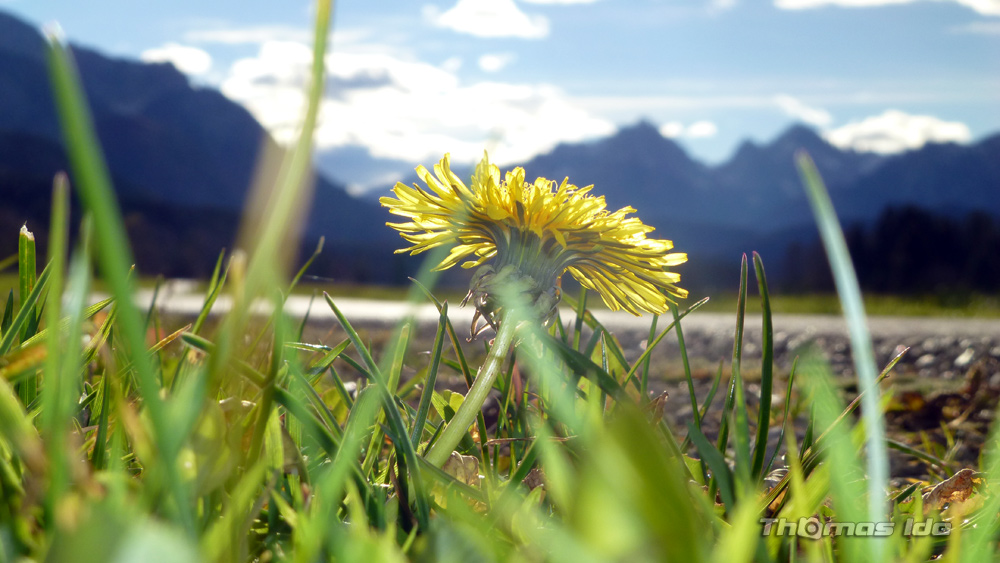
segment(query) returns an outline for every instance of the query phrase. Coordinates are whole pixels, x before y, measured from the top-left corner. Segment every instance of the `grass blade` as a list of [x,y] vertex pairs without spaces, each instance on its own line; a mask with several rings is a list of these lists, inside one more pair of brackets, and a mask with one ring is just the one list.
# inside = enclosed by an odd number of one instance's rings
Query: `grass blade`
[[[676,333],[685,377],[688,387],[689,396],[692,407],[692,413],[694,425],[700,429],[701,427],[701,421],[690,364],[684,339],[682,327],[679,318],[679,314],[677,306],[672,301],[669,305],[671,312],[676,324]],[[655,316],[654,318],[653,326],[655,326]]]
[[[725,461],[724,457],[717,447],[713,446],[700,430],[689,422],[688,427],[688,434],[701,457],[713,472],[713,483],[717,484],[719,493],[727,510],[733,510],[736,504],[736,497],[732,473]],[[710,492],[709,498],[714,497],[714,492]]]
[[190,332],[198,334],[207,319],[216,300],[224,287],[226,278],[229,270],[228,266],[222,271],[222,266],[225,254],[225,251],[221,251],[218,258],[208,285],[205,300],[197,318]]
[[12,321],[8,329],[0,340],[0,357],[10,351],[16,338],[21,329],[33,314],[35,304],[37,303],[50,274],[50,266],[47,266],[38,278],[35,286],[24,302],[25,304],[19,311]]
[[771,397],[773,384],[773,330],[769,296],[766,277],[762,261],[758,253],[754,252],[753,257],[754,266],[761,300],[762,314],[762,355],[760,393],[760,403],[757,424],[757,435],[753,453],[753,465],[751,473],[752,477],[758,481],[763,478],[765,470],[764,462],[770,426]]
[[[442,308],[433,347],[431,364],[424,383],[424,389],[419,402],[411,433],[411,442],[414,448],[419,444],[433,395],[441,358],[445,329],[447,322],[447,303]],[[485,435],[482,440],[485,441]]]
[[[97,256],[104,277],[118,303],[119,333],[130,350],[131,360],[139,384],[144,406],[148,410],[160,455],[165,459],[175,459],[181,442],[172,432],[151,359],[144,353],[145,333],[143,320],[132,301],[133,289],[129,272],[133,260],[120,210],[115,200],[108,171],[101,153],[76,67],[71,54],[60,40],[50,35],[47,44],[48,66],[57,108],[78,193],[86,210],[93,216]],[[167,503],[170,514],[192,537],[195,531],[186,487],[181,479],[175,464],[167,463],[163,465],[168,488],[174,503]]]
[[[67,334],[58,329],[47,331],[47,350],[60,352],[47,354],[45,363],[46,387],[43,396],[42,416],[46,439],[46,447],[51,469],[50,478],[46,493],[46,505],[51,510],[55,510],[69,483],[69,470],[65,440],[67,428],[72,417],[74,393],[79,385],[75,377],[79,367],[80,328],[83,312],[83,303],[89,288],[88,245],[85,235],[80,256],[75,260],[70,273],[72,279],[69,300],[70,315]],[[45,312],[47,326],[57,327],[61,316],[66,258],[68,244],[69,196],[66,175],[58,175],[54,184],[48,255],[51,272],[48,302]]]
[[[640,379],[640,395],[644,398],[648,398],[648,387],[649,369],[651,362],[651,357],[647,356],[643,364]],[[652,342],[656,334],[656,328],[659,316],[654,314],[651,321],[649,332],[647,339],[647,343]],[[685,367],[688,367],[687,362],[687,358],[684,354],[683,337],[680,331],[680,324],[676,323],[676,331],[680,342],[681,352],[683,356]],[[676,306],[672,301],[667,301],[672,311],[676,311]],[[674,317],[676,322],[677,317],[675,313]]]
[[[741,370],[748,273],[746,253],[742,256],[740,284],[737,309],[737,322],[734,343],[732,366],[732,395],[735,399],[733,415],[734,424],[733,433],[735,445],[735,461],[736,473],[743,483],[749,483],[751,474],[749,442],[749,424]],[[725,445],[720,441],[720,447]]]
[[[19,235],[18,255],[19,285],[20,306],[24,309],[28,297],[36,282],[37,273],[36,268],[36,256],[34,235],[29,231],[26,225],[21,228]],[[31,336],[31,326],[35,323],[28,322],[22,330],[22,341]],[[35,315],[35,308],[32,304],[32,319]],[[29,405],[31,400],[24,403]],[[34,395],[34,388],[31,395]]]
[[[867,433],[866,440],[869,506],[868,515],[870,521],[878,521],[886,514],[885,492],[889,478],[888,457],[885,445],[885,433],[880,404],[881,393],[876,385],[875,356],[868,328],[860,289],[843,234],[829,196],[812,159],[804,152],[799,152],[796,160],[829,260],[849,331],[853,358],[860,388],[867,390],[862,400],[862,415]],[[869,542],[871,559],[875,561],[882,560],[882,542]]]
[[401,449],[406,458],[406,463],[410,471],[414,488],[417,511],[416,517],[422,529],[426,529],[429,525],[430,512],[423,480],[419,468],[419,464],[415,449],[407,438],[407,433],[399,411],[395,404],[393,396],[376,363],[356,332],[328,294],[324,292],[324,297],[350,338],[352,343],[361,355],[374,380],[380,393],[380,398],[392,432],[401,439],[394,445]]

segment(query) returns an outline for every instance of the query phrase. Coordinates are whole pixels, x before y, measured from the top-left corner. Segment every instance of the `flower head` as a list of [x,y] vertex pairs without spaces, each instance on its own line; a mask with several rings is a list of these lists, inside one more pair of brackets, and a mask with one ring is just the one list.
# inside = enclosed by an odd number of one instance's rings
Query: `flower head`
[[600,293],[605,303],[613,310],[624,309],[638,316],[640,309],[658,314],[667,311],[668,295],[684,299],[688,292],[675,286],[681,276],[667,269],[687,261],[685,253],[671,253],[672,241],[645,238],[653,228],[628,215],[636,211],[631,206],[609,213],[603,196],[595,197],[589,193],[593,186],[580,188],[564,180],[561,184],[542,178],[526,183],[524,170],[518,166],[501,179],[500,170],[484,156],[467,187],[451,170],[448,154],[434,168],[434,176],[423,165],[415,169],[428,189],[397,183],[393,190],[396,198],[384,197],[379,201],[393,213],[409,219],[408,223],[388,223],[413,245],[397,251],[418,253],[443,245],[453,245],[449,255],[435,269],[442,270],[461,263],[464,268],[480,267],[492,260],[496,261],[477,272],[470,296],[477,295],[477,309],[488,308],[490,283],[526,282],[533,301],[537,306],[539,297],[553,312],[559,296],[559,278],[568,270],[582,286]]

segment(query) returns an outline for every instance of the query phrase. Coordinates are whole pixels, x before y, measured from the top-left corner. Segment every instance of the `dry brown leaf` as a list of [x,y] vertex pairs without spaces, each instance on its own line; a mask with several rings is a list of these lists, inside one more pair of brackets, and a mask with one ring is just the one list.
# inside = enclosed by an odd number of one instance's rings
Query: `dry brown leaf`
[[540,486],[545,488],[544,475],[540,467],[535,467],[525,477],[522,481],[531,491]]
[[969,499],[972,495],[976,486],[982,485],[984,481],[981,474],[969,468],[964,468],[950,478],[940,483],[923,496],[924,507],[925,511],[932,509],[939,510],[946,504],[960,503]]
[[443,471],[456,478],[456,480],[471,486],[477,487],[480,481],[479,472],[479,461],[476,457],[463,455],[453,451],[448,459],[442,467]]

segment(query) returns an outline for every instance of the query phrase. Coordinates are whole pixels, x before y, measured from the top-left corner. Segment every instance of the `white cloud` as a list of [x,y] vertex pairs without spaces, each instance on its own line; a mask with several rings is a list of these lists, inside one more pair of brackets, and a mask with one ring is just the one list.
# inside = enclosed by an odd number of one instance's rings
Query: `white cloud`
[[140,59],[145,62],[170,62],[181,72],[191,75],[201,75],[207,73],[212,67],[212,58],[207,52],[199,48],[172,43],[168,43],[160,47],[146,50],[140,54]]
[[782,94],[774,97],[774,102],[783,112],[792,117],[807,124],[822,127],[828,126],[833,120],[831,114],[825,110],[808,106],[792,96]]
[[664,137],[673,139],[680,138],[706,138],[711,137],[717,134],[719,128],[712,122],[704,120],[698,121],[686,126],[682,123],[678,121],[672,121],[662,124],[658,129],[660,134]]
[[889,110],[880,115],[869,117],[826,132],[824,136],[832,144],[843,149],[890,154],[918,148],[929,142],[968,142],[971,138],[970,130],[964,123],[944,121],[932,116],[922,115],[910,115],[897,110]]
[[[564,141],[573,142],[613,133],[614,125],[585,111],[558,89],[544,84],[516,84],[497,82],[462,83],[452,70],[413,59],[381,53],[353,52],[348,48],[331,54],[325,63],[333,84],[324,98],[316,139],[319,150],[349,145],[363,145],[376,157],[435,163],[445,152],[451,152],[455,162],[472,162],[481,157],[484,148],[489,148],[492,159],[500,164],[525,160]],[[235,62],[221,87],[224,94],[247,107],[280,142],[293,140],[304,109],[303,85],[307,82],[310,52],[303,44],[267,41],[256,56]]]
[[456,73],[462,67],[463,63],[463,58],[456,56],[452,56],[447,59],[440,65],[442,69],[448,72],[452,73]]
[[[859,8],[911,3],[919,0],[775,0],[775,7],[792,10],[809,9],[832,5]],[[951,1],[972,9],[981,14],[988,15],[1000,15],[1000,0],[935,0],[939,1]]]
[[984,15],[1000,15],[1000,1],[996,0],[955,0],[960,4],[964,5]]
[[594,3],[598,0],[522,0],[523,2],[531,4],[565,5],[578,4],[589,4]]
[[508,53],[498,53],[496,54],[483,54],[478,60],[478,65],[480,69],[486,72],[496,72],[502,69],[515,60],[515,55]]
[[438,26],[479,37],[492,38],[502,37],[543,38],[549,34],[549,24],[546,17],[538,15],[530,16],[521,11],[512,0],[458,0],[457,5],[440,14],[435,6],[428,6],[424,8],[425,17]]
[[692,138],[706,138],[715,136],[719,130],[713,122],[707,121],[698,121],[685,128],[685,136]]
[[683,133],[685,128],[682,123],[675,121],[671,121],[660,126],[659,131],[662,136],[668,138],[679,138]]

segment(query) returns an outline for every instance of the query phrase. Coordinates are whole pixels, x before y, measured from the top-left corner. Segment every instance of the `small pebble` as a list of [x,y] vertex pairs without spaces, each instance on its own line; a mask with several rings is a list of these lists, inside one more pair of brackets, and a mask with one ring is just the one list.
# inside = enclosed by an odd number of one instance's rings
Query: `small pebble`
[[975,353],[974,349],[970,348],[966,348],[964,352],[955,359],[954,364],[957,367],[965,367],[969,365],[975,357]]

